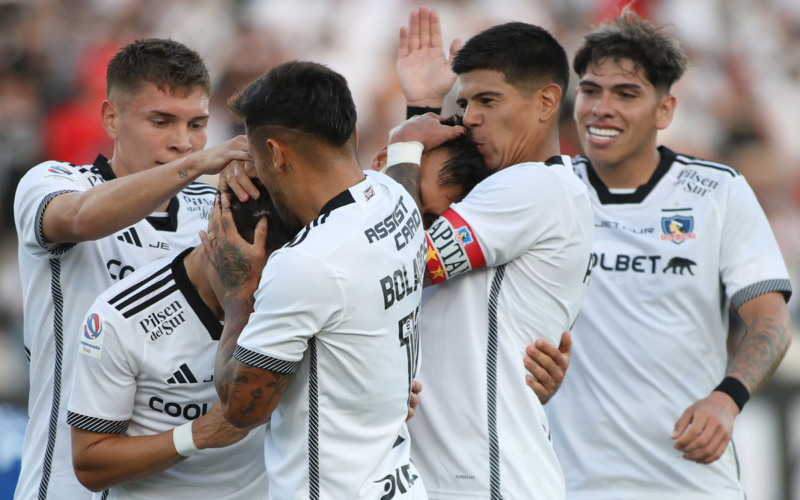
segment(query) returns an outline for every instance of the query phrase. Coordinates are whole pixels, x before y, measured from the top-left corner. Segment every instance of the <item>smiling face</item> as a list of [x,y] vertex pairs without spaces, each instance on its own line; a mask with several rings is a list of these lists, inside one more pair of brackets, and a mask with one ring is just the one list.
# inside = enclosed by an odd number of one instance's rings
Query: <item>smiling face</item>
[[204,148],[207,138],[208,106],[209,96],[201,87],[189,94],[160,91],[153,83],[145,83],[140,91],[128,95],[124,90],[112,95],[103,105],[104,123],[109,134],[115,142],[114,157],[114,167],[124,175],[143,171],[179,159]]
[[595,64],[590,64],[581,79],[578,87],[574,115],[579,131],[580,140],[586,154],[596,166],[612,168],[651,157],[656,147],[656,133],[668,126],[671,121],[675,106],[675,97],[664,91],[659,92],[647,79],[642,69],[636,67],[633,61],[626,59],[618,61],[607,58]]
[[537,137],[543,130],[539,121],[539,111],[536,98],[540,91],[524,93],[506,81],[502,72],[491,70],[474,70],[460,75],[457,102],[463,111],[463,125],[471,130],[473,142],[477,145],[486,163],[488,169],[493,172],[512,165],[526,161],[537,143]]

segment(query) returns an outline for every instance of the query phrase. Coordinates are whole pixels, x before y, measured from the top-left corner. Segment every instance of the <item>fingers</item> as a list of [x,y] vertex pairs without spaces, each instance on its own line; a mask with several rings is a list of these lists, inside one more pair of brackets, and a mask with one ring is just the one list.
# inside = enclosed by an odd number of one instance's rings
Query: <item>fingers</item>
[[[226,178],[226,183],[229,188],[237,197],[240,201],[245,202],[250,198],[259,199],[261,194],[255,185],[252,179],[255,175],[248,172],[249,168],[255,169],[254,164],[249,161],[233,161],[228,165],[224,171]],[[248,164],[252,164],[252,167],[248,167]]]
[[542,404],[546,403],[549,398],[549,394],[547,390],[538,382],[531,375],[526,375],[526,384],[532,389],[539,399]]
[[401,26],[400,30],[399,39],[398,55],[398,59],[401,59],[407,57],[409,53],[409,34],[407,26]]
[[430,9],[430,46],[434,48],[443,48],[442,37],[441,24],[439,16],[436,10]]
[[418,9],[411,12],[410,26],[409,49],[410,52],[416,51],[420,49],[420,15]]
[[[565,357],[561,350],[550,343],[542,339],[538,339],[535,344],[536,348],[534,351],[546,356],[547,359],[559,367],[564,368],[568,365]],[[530,351],[528,351],[528,352],[530,356]]]
[[412,385],[412,393],[415,394],[419,394],[422,390],[423,387],[421,383],[416,380],[413,380]]
[[448,62],[452,65],[457,53],[462,47],[462,40],[459,38],[455,38],[451,43],[449,50],[449,57]]
[[227,231],[232,228],[235,230],[235,225],[233,220],[230,202],[230,197],[227,193],[220,195],[221,201],[221,214],[222,230],[219,237],[227,238]]
[[423,5],[419,8],[420,28],[420,48],[423,49],[429,48],[431,43],[430,16],[430,10],[427,6]]
[[265,249],[268,232],[268,222],[266,217],[262,217],[257,224],[254,234],[254,239],[253,248],[257,251],[261,251]]
[[690,442],[685,445],[682,449],[684,452],[684,458],[691,460],[690,456],[694,454],[701,456],[704,458],[708,453],[707,447],[715,436],[720,427],[709,424],[703,426],[703,430]]
[[249,201],[249,194],[239,183],[232,168],[227,168],[220,174],[220,183],[219,185],[220,191],[224,191],[231,190],[242,203]]
[[[700,463],[710,463],[716,460],[722,455],[729,440],[729,438],[721,427],[717,427],[715,431],[709,432],[709,437],[703,446],[683,455],[683,458],[689,460]],[[703,434],[707,434],[705,430]]]
[[208,238],[208,234],[204,231],[202,229],[199,233],[205,256],[210,262],[214,262],[213,256],[214,256],[213,248]]
[[[534,352],[534,357],[529,350],[528,355],[523,361],[527,370],[532,374],[536,383],[545,391],[549,394],[553,392],[557,385],[554,378],[554,375],[558,376],[559,370],[551,360],[539,352]],[[562,381],[563,375],[557,378]]]
[[253,179],[257,178],[257,173],[254,161],[249,160],[244,162],[243,163],[243,168],[244,172],[248,179]]
[[707,416],[705,419],[702,413],[693,410],[692,421],[688,428],[677,440],[674,444],[674,448],[683,451],[687,451],[687,445],[695,441],[696,438],[702,434],[707,422]]
[[691,422],[694,413],[694,409],[695,408],[691,407],[685,411],[676,423],[671,437],[673,440],[676,439],[683,434],[686,429]]

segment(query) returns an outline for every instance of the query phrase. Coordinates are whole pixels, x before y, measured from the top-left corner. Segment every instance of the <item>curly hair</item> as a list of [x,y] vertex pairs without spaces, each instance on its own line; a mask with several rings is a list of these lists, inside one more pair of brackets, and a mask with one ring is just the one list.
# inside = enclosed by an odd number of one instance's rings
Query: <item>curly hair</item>
[[659,27],[642,18],[626,6],[619,15],[584,36],[581,46],[574,57],[573,69],[579,76],[583,76],[589,66],[599,64],[610,58],[617,62],[627,58],[634,63],[637,71],[641,69],[649,82],[660,91],[669,91],[670,87],[686,72],[688,60],[682,43],[669,32],[666,27]]

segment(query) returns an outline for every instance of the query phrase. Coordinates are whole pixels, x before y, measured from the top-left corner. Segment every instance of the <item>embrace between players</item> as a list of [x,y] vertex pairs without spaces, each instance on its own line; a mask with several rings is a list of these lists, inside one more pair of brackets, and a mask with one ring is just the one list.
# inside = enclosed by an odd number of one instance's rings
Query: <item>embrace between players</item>
[[[574,114],[587,157],[560,156],[557,125],[569,78],[568,56],[547,30],[521,22],[494,26],[444,54],[438,14],[422,6],[401,31],[398,70],[411,115],[439,110],[457,77],[462,117],[444,120],[432,113],[412,117],[391,131],[388,148],[365,173],[356,161],[356,113],[347,83],[338,73],[316,63],[290,62],[276,66],[229,100],[231,109],[245,125],[248,134],[204,151],[210,79],[197,54],[176,42],[152,39],[129,44],[110,62],[103,122],[115,142],[114,156],[83,167],[51,161],[36,167],[21,181],[14,204],[25,298],[25,339],[31,362],[30,417],[17,498],[88,498],[87,486],[99,498],[523,499],[744,498],[730,432],[742,405],[768,381],[789,345],[790,331],[785,302],[792,291],[784,264],[765,216],[744,178],[728,167],[657,147],[656,132],[669,126],[677,102],[668,89],[684,73],[687,59],[675,39],[629,12],[586,35],[572,65],[579,78]],[[725,346],[730,303],[746,323],[748,332],[730,358]],[[221,173],[221,193],[195,181],[199,175]]]

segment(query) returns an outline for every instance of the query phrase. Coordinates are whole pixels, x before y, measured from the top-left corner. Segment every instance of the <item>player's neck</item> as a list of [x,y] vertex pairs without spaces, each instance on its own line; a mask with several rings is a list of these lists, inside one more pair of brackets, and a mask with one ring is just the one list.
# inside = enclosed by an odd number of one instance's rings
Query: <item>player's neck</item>
[[608,163],[589,157],[598,176],[605,186],[610,189],[634,189],[648,182],[659,165],[661,158],[659,151],[654,146],[645,148],[640,152],[618,163]]
[[560,155],[560,149],[559,136],[557,130],[547,134],[543,134],[521,144],[519,152],[511,154],[509,164],[502,167],[497,170],[510,166],[528,162],[544,162],[553,157]]
[[[116,147],[115,151],[112,157],[108,162],[116,178],[122,178],[135,172],[129,170],[121,158],[116,152]],[[167,200],[154,212],[166,212],[169,204],[169,200]]]
[[325,174],[314,173],[296,185],[300,187],[299,192],[291,193],[295,196],[287,195],[290,210],[299,218],[303,225],[309,224],[319,216],[321,210],[330,200],[346,190],[365,180],[365,174],[354,158],[341,161],[334,161],[326,167]]
[[217,279],[215,270],[206,259],[202,246],[196,246],[184,259],[184,264],[188,278],[204,302],[219,320],[224,320],[224,311],[221,304],[222,302],[220,297],[212,283],[212,280]]

